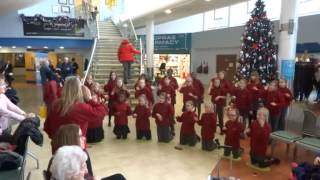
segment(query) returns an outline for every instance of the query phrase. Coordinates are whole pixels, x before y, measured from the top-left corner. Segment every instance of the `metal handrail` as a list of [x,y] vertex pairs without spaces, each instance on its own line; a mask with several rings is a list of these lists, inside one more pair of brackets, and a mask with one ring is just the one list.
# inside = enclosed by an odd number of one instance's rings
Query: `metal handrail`
[[144,73],[144,67],[143,63],[144,59],[143,51],[142,40],[143,39],[139,38],[140,50],[140,74]]
[[129,17],[129,21],[135,37],[135,40],[138,40],[137,35],[135,29],[133,25],[132,19],[130,18]]
[[85,75],[83,79],[83,83],[82,81],[83,85],[89,73],[93,59],[97,44],[97,42],[98,38],[96,38],[98,37],[94,38],[94,42],[92,50],[90,57],[90,59],[87,69],[85,73]]

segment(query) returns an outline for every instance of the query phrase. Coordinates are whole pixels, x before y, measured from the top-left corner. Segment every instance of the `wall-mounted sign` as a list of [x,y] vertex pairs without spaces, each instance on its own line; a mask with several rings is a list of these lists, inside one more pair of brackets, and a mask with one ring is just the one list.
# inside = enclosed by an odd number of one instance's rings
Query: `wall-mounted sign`
[[284,79],[289,80],[293,80],[294,78],[295,64],[295,60],[281,60],[281,75]]

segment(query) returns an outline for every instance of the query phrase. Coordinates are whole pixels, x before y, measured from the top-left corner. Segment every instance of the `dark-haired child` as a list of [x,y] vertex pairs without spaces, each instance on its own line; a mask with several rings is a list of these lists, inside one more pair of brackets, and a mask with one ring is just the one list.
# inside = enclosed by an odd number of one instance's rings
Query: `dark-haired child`
[[142,139],[144,137],[148,140],[152,139],[151,138],[150,122],[149,118],[151,115],[151,111],[148,105],[147,99],[145,95],[141,95],[138,99],[139,103],[135,108],[133,112],[133,118],[136,118],[136,136],[138,140]]
[[108,93],[109,97],[108,106],[110,110],[109,113],[108,117],[109,121],[108,122],[108,126],[111,126],[111,122],[112,114],[113,112],[111,111],[113,102],[114,102],[114,99],[111,98],[111,93],[116,86],[117,82],[117,74],[114,72],[110,72],[109,79],[107,83],[106,85],[105,83],[104,89],[105,93]]

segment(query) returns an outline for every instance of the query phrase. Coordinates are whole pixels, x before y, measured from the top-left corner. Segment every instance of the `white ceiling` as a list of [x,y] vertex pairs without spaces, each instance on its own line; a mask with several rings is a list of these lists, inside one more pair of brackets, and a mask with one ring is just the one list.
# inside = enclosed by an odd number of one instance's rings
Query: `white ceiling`
[[[159,8],[159,9],[152,12],[149,12],[133,18],[133,23],[136,29],[137,28],[141,28],[145,26],[145,22],[149,19],[153,19],[155,23],[155,24],[159,24],[186,17],[193,15],[211,10],[217,8],[219,8],[234,4],[245,1],[247,0],[212,0],[209,2],[204,1],[206,0],[181,0],[176,3],[169,5],[168,6]],[[169,14],[165,14],[163,10],[170,9],[171,9],[173,13]]]
[[30,6],[39,2],[43,0],[0,0],[0,16],[5,15],[11,12],[13,12],[26,7]]

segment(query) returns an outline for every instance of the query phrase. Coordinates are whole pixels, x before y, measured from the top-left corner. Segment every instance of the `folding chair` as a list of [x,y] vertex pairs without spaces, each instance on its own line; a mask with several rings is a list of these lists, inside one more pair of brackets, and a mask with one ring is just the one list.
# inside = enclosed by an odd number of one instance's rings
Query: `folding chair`
[[290,106],[289,110],[289,114],[286,119],[286,129],[283,131],[276,131],[271,133],[270,137],[272,141],[271,148],[271,155],[273,156],[276,143],[276,141],[279,141],[287,144],[287,146],[286,151],[288,155],[289,150],[289,146],[298,140],[302,139],[303,127],[305,116],[303,110],[297,105],[295,104]]

